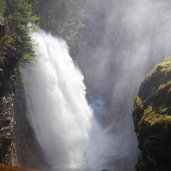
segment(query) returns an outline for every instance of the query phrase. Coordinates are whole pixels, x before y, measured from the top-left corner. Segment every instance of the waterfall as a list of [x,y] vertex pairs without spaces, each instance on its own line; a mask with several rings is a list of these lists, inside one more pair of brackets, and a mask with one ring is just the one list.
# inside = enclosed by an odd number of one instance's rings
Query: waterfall
[[32,62],[21,67],[20,70],[23,81],[27,106],[26,112],[29,120],[33,128],[38,141],[43,150],[50,165],[60,171],[64,169],[83,170],[87,169],[96,170],[102,169],[104,164],[106,163],[108,159],[113,157],[113,153],[111,147],[114,141],[111,137],[107,135],[106,131],[101,128],[94,118],[93,112],[86,99],[86,89],[83,80],[83,75],[75,65],[72,59],[69,55],[68,48],[64,41],[40,30],[38,33],[32,33],[32,39],[35,45],[35,51],[37,58]]

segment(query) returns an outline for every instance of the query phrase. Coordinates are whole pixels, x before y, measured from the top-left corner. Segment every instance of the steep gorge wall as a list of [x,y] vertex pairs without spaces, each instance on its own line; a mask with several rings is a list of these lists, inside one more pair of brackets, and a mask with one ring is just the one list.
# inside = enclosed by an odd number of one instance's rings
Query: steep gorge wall
[[0,111],[0,162],[8,164],[13,164],[13,163],[15,160],[16,155],[16,150],[14,142],[14,120],[13,105],[13,101],[14,93],[13,95],[14,89],[13,90],[14,80],[14,71],[15,63],[14,65],[10,65],[10,61],[11,62],[8,57],[4,59],[2,59],[3,57],[1,56],[0,68],[1,72],[0,83],[0,102],[1,106]]
[[[11,46],[12,41],[13,39],[9,37],[4,35],[5,34],[4,30],[1,29],[1,40],[3,36],[3,41],[1,42],[0,53],[0,162],[3,163],[9,164],[13,165],[16,159],[16,149],[14,141],[14,126],[15,122],[14,119],[13,102],[14,94],[15,74],[15,70],[17,63],[17,58],[15,55],[14,50]],[[6,26],[1,26],[1,28]]]
[[[27,24],[34,19],[31,12],[31,6],[28,1],[22,0],[0,0],[0,65],[0,163],[16,166],[30,167],[35,168],[39,168],[45,166],[46,164],[45,160],[39,146],[34,137],[34,134],[29,125],[27,120],[23,106],[24,102],[24,93],[20,94],[18,90],[22,90],[22,86],[19,86],[16,90],[16,86],[20,81],[20,77],[18,73],[18,68],[21,63],[28,62],[34,58],[34,53],[32,49],[32,44],[29,35],[29,30]],[[16,106],[21,104],[22,111]],[[30,155],[32,151],[33,155]],[[22,101],[23,103],[19,103]]]

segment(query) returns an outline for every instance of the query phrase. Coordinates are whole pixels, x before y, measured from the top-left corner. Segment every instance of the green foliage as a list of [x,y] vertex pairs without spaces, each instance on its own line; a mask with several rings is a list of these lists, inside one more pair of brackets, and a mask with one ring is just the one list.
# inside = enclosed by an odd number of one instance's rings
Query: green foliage
[[80,29],[84,27],[84,24],[82,23],[83,11],[79,6],[78,7],[79,1],[77,0],[70,0],[70,3],[66,3],[65,6],[65,11],[66,13],[63,18],[63,23],[62,21],[60,28],[59,26],[59,31],[61,35],[65,35],[66,38],[69,42],[69,40],[74,41],[77,39],[77,35]]
[[2,71],[1,76],[2,78],[1,83],[1,93],[7,93],[10,91],[12,92],[14,82],[16,86],[17,85],[21,84],[21,78],[18,71],[18,65],[22,62],[29,62],[35,58],[35,55],[32,49],[32,44],[30,36],[30,31],[28,27],[28,23],[36,23],[38,22],[38,18],[32,15],[32,4],[30,4],[29,0],[0,0],[0,21],[2,21],[4,25],[3,29],[5,30],[1,29],[2,31],[0,34],[0,66]]
[[28,23],[30,22],[35,23],[39,23],[38,17],[32,16],[32,12],[36,15],[40,17],[40,25],[47,30],[52,32],[52,33],[62,37],[68,42],[71,49],[71,53],[76,56],[75,50],[77,45],[76,43],[80,29],[84,27],[82,20],[84,15],[82,10],[80,7],[80,0],[66,0],[68,1],[60,0],[0,0],[0,16],[4,17],[6,28],[6,35],[0,41],[0,45],[12,49],[13,54],[15,50],[15,53],[21,61],[29,61],[34,58],[34,54],[32,50],[32,44],[30,40],[29,34]]
[[78,38],[78,34],[80,30],[84,27],[83,21],[84,13],[82,9],[80,7],[80,0],[41,0],[39,4],[38,5],[37,10],[33,10],[37,12],[36,13],[40,18],[40,23],[41,27],[48,31],[49,31],[54,34],[64,38],[68,43],[72,51],[72,56],[76,56],[75,52],[74,52],[76,48],[76,42]]
[[[34,56],[34,54],[32,50],[32,44],[29,35],[28,23],[30,22],[35,23],[38,21],[37,17],[33,16],[32,15],[32,7],[28,2],[27,0],[6,0],[6,3],[4,7],[4,13],[3,15],[5,19],[6,27],[6,36],[3,38],[4,40],[3,42],[2,40],[3,46],[9,46],[13,49],[13,53],[15,50],[15,53],[18,59],[20,59],[20,61],[30,61]],[[11,38],[9,39],[14,41],[10,42],[5,40]]]
[[0,0],[0,17],[2,17],[4,13],[4,10],[6,5],[6,1],[4,0]]
[[[139,123],[139,128],[145,125],[147,126],[151,126],[150,127],[157,124],[162,124],[160,123],[166,122],[171,123],[171,116],[167,115],[163,115],[157,114],[155,110],[154,110],[152,106],[149,105],[144,111],[143,117],[142,117],[140,122]],[[166,112],[168,109],[161,107],[160,110],[162,112]]]
[[160,106],[157,113],[163,115],[163,114],[166,115],[170,115],[171,114],[171,110],[169,109],[170,108],[164,105],[163,105],[161,106]]

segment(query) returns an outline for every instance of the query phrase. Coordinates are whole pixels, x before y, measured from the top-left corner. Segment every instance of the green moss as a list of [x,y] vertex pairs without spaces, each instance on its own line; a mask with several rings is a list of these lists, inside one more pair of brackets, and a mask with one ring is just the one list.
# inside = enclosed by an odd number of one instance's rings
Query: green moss
[[168,89],[168,87],[171,87],[171,80],[170,80],[166,83],[164,83],[160,85],[157,91],[158,93],[163,90],[166,89]]
[[162,114],[167,115],[171,115],[171,111],[169,107],[164,105],[160,106],[157,113],[161,115],[161,114],[164,115]]
[[153,112],[153,107],[149,105],[144,111],[144,113],[142,118],[140,122],[139,121],[139,125],[140,127],[142,123],[145,122],[149,122],[151,125],[154,121],[155,116],[156,114],[154,110]]
[[144,106],[143,102],[140,96],[137,96],[135,100],[135,105],[134,103],[135,107],[136,108],[143,110]]
[[[167,123],[171,124],[171,116],[167,115],[161,115],[155,112],[157,111],[153,110],[153,107],[149,105],[147,108],[148,109],[145,109],[143,116],[140,122],[139,123],[139,128],[143,125],[145,125],[151,127],[156,124],[161,124],[165,122],[166,123]],[[162,112],[167,112],[168,109],[166,107],[162,106],[161,105],[160,111]],[[167,113],[163,113],[165,114]]]
[[165,68],[169,66],[171,66],[171,56],[170,56],[166,58],[159,64],[156,66],[159,66],[163,68]]
[[[141,92],[145,93],[144,99],[148,105],[143,112],[142,116],[138,124],[139,128],[143,125],[147,125],[150,127],[156,124],[160,124],[162,122],[170,122],[171,120],[171,106],[169,106],[169,104],[171,97],[171,75],[167,74],[171,71],[171,57],[169,57],[165,59],[165,60],[155,67],[152,70],[145,78],[142,84],[142,85],[146,85],[144,87],[142,86],[141,88],[151,88],[148,90],[150,93],[150,89],[153,92],[149,98],[147,92],[146,94],[146,90]],[[138,108],[143,109],[143,104],[142,100],[138,95],[135,100],[135,110],[138,106]],[[148,101],[145,100],[148,99]],[[144,95],[143,93],[142,96]]]
[[166,58],[159,64],[154,67],[145,77],[142,83],[144,83],[148,81],[150,79],[151,79],[152,76],[158,72],[165,73],[167,75],[168,72],[171,72],[171,57],[168,57]]

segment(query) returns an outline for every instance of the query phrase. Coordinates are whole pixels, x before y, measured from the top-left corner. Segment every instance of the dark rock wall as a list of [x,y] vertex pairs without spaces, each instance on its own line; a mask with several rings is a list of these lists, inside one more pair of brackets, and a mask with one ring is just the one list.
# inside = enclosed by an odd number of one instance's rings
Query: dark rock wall
[[[11,48],[8,52],[8,49],[1,47],[0,48],[0,162],[3,163],[12,165],[14,161],[15,163],[16,157],[16,151],[14,141],[14,124],[15,124],[13,112],[13,101],[14,93],[15,73],[16,63],[17,59],[16,58],[13,54],[13,52]],[[8,37],[4,37],[4,41],[8,41]]]
[[1,97],[2,103],[1,101],[2,107],[1,105],[0,123],[0,158],[0,162],[12,165],[15,161],[16,155],[15,156],[16,152],[14,141],[14,123],[13,106],[13,98],[11,94]]
[[31,128],[26,117],[25,108],[25,104],[24,93],[19,74],[17,74],[19,61],[20,63],[21,54],[18,53],[18,49],[14,48],[14,41],[13,37],[5,34],[5,26],[0,21],[0,36],[1,40],[0,53],[0,163],[16,166],[22,166],[28,168],[46,168],[47,164],[44,158],[44,156],[34,136],[34,133]]

